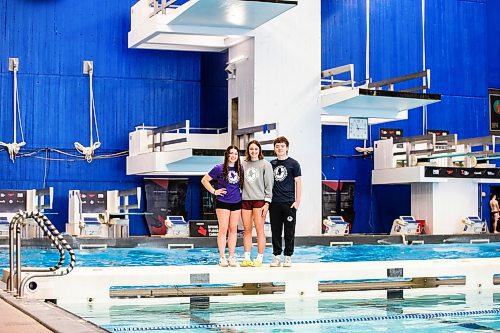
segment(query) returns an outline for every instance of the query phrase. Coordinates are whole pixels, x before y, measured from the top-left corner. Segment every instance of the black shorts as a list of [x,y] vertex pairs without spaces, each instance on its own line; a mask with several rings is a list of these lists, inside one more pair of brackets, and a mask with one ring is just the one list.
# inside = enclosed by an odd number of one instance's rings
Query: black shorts
[[216,200],[216,209],[225,209],[231,211],[241,210],[242,205],[241,202],[235,203],[227,203]]

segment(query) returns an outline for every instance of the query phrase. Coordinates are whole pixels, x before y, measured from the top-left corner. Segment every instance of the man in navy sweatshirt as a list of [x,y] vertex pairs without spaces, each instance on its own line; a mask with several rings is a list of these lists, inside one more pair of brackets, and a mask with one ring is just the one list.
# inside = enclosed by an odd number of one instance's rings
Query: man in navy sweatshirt
[[[299,207],[301,198],[301,171],[300,164],[295,160],[288,156],[289,142],[285,137],[281,136],[274,140],[274,151],[278,158],[270,162],[273,168],[274,182],[272,200],[270,207],[270,217],[274,258],[270,266],[273,267],[280,267],[282,263],[281,258],[282,251],[284,254],[283,267],[291,267],[292,263],[291,257],[294,251],[294,243],[296,220],[296,212]],[[284,235],[285,247],[283,252],[282,245],[282,233],[284,229]]]

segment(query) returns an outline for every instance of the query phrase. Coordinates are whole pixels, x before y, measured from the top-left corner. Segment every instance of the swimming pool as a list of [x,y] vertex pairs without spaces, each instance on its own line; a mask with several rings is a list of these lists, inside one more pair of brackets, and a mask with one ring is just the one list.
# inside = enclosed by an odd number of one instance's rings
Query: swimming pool
[[[166,332],[170,331],[189,332],[337,332],[398,331],[415,332],[458,332],[473,329],[477,331],[490,331],[499,329],[500,315],[500,293],[482,289],[480,293],[458,293],[451,295],[419,295],[409,298],[405,292],[405,299],[388,299],[365,292],[362,300],[346,300],[347,296],[338,297],[331,293],[321,298],[310,297],[282,300],[273,300],[214,303],[188,301],[182,304],[174,304],[157,299],[150,303],[148,299],[124,300],[118,304],[82,302],[77,304],[69,302],[60,302],[61,307],[113,332],[137,331],[142,332]],[[395,245],[363,245],[336,247],[319,246],[297,247],[294,257],[294,263],[378,261],[475,258],[500,258],[500,247],[494,243],[489,244]],[[85,249],[76,251],[78,265],[87,267],[142,266],[216,265],[218,261],[217,248],[177,249],[137,247],[133,248]],[[52,266],[58,259],[58,253],[55,249],[23,248],[23,266]],[[0,266],[8,266],[8,249],[0,249]],[[269,246],[266,250],[265,262],[269,263],[272,256]],[[428,290],[423,293],[441,293],[447,289]],[[242,254],[242,247],[236,250]]]
[[[297,263],[369,261],[447,259],[472,258],[495,258],[500,257],[500,243],[490,243],[488,244],[429,244],[408,246],[404,245],[364,245],[333,247],[323,246],[298,246],[292,259]],[[75,250],[78,267],[142,266],[203,265],[214,265],[218,263],[218,253],[216,248],[175,249],[145,247],[138,247],[134,248],[116,248]],[[22,248],[22,266],[39,267],[52,266],[60,258],[56,249],[29,248]],[[8,249],[2,248],[0,252],[0,267],[8,267]],[[265,252],[264,263],[269,263],[272,259],[272,249],[268,246]],[[243,251],[242,247],[237,247],[237,254],[241,255]]]
[[246,332],[250,333],[265,332],[394,332],[488,332],[500,330],[500,294],[484,293],[421,296],[407,299],[368,299],[334,300],[309,298],[279,302],[205,304],[159,305],[133,305],[105,306],[65,304],[66,309],[81,316],[90,321],[113,332],[128,332],[132,331],[145,332]]

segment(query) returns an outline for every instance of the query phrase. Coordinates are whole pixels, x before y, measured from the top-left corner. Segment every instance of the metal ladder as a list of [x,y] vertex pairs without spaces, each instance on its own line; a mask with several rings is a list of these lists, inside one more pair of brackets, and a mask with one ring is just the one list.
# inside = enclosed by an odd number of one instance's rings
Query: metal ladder
[[[17,292],[14,296],[22,297],[24,293],[24,288],[31,279],[36,277],[55,276],[61,276],[69,274],[73,269],[76,263],[74,251],[48,218],[42,213],[37,211],[33,212],[19,211],[12,219],[9,226],[9,277],[7,283],[7,291],[12,293]],[[55,266],[48,268],[43,268],[21,269],[21,227],[25,225],[28,218],[32,218],[43,231],[44,235],[48,237],[59,252],[60,256],[59,262]],[[65,259],[65,250],[70,254],[70,261],[69,266],[61,270],[60,269]],[[39,274],[31,274],[22,279],[22,272],[31,272]],[[36,289],[36,282],[31,285],[27,286],[33,290]]]

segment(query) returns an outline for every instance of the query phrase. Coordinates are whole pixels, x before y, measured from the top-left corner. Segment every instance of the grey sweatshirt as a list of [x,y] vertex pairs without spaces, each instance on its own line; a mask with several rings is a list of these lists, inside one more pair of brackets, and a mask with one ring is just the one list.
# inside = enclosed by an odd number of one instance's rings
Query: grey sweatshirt
[[272,190],[274,179],[272,166],[267,160],[263,159],[262,160],[252,161],[242,161],[242,165],[244,170],[244,176],[245,176],[242,196],[242,200],[264,200],[270,203],[272,199]]

